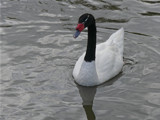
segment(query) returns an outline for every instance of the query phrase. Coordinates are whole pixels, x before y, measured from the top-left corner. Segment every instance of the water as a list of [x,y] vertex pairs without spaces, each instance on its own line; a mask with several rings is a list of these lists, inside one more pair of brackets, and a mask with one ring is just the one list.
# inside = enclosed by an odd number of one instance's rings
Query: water
[[[159,120],[160,116],[160,30],[160,1],[156,0],[116,0],[112,1],[108,0],[26,0],[1,0],[0,6],[1,10],[0,30],[1,36],[1,90],[0,94],[1,102],[0,114],[1,114],[0,120],[88,120],[94,120],[95,118],[98,120]],[[76,85],[72,76],[72,71],[76,61],[86,48],[86,31],[83,32],[78,39],[72,38],[79,16],[87,12],[93,14],[97,22],[97,33],[98,43],[105,41],[110,35],[121,27],[125,28],[125,37],[124,58],[125,64],[123,68],[123,72],[115,78],[99,86],[88,88]]]

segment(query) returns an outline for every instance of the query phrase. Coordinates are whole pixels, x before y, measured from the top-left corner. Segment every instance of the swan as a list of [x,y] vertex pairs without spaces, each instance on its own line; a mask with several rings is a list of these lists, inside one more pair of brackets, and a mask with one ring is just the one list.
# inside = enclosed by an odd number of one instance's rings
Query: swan
[[114,77],[121,72],[124,62],[123,64],[123,60],[124,34],[124,29],[122,28],[118,30],[109,37],[109,39],[104,42],[97,45],[96,44],[96,26],[95,19],[93,15],[88,13],[82,14],[79,18],[78,24],[76,28],[76,32],[74,33],[73,37],[76,38],[80,35],[81,31],[83,31],[87,26],[88,30],[88,39],[86,52],[83,53],[79,58],[74,67],[73,72],[73,76],[75,80],[76,83],[83,86],[94,86],[99,85],[109,80]]

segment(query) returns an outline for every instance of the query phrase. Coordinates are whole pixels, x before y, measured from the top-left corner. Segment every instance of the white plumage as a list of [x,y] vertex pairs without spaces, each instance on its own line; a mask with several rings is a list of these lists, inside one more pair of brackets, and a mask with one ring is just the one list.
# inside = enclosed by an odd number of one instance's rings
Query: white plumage
[[93,86],[101,84],[106,81],[112,78],[122,71],[123,64],[123,60],[124,36],[124,29],[122,28],[120,29],[111,35],[109,39],[103,43],[96,45],[96,57],[95,61],[89,62],[84,61],[85,52],[79,58],[75,65],[73,72],[73,76],[78,84],[85,86]]

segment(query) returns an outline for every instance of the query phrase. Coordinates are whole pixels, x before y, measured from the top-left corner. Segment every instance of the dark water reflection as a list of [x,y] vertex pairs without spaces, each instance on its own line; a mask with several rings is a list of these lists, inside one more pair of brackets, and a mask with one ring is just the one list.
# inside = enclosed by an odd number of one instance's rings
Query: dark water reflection
[[[0,43],[1,47],[0,54],[1,70],[0,93],[0,120],[84,120],[89,119],[106,120],[159,120],[160,116],[160,41],[160,2],[157,0],[116,0],[112,1],[108,0],[1,0],[0,5],[1,10],[0,23],[0,32],[1,36]],[[114,79],[99,86],[91,88],[87,88],[76,85],[72,77],[72,71],[75,63],[78,58],[86,49],[86,30],[82,33],[80,37],[76,40],[72,37],[78,17],[85,12],[89,12],[95,16],[97,24],[97,38],[98,43],[105,41],[110,35],[121,27],[124,27],[125,31],[124,54],[124,60],[125,64],[122,73]]]
[[92,108],[93,106],[93,102],[96,92],[97,87],[85,87],[77,85],[77,87],[79,90],[79,92],[83,102],[82,103],[84,109],[87,117],[88,119],[89,120],[95,120],[96,118]]
[[112,79],[98,86],[88,87],[77,85],[79,84],[76,84],[79,91],[79,93],[82,99],[82,104],[88,120],[96,120],[96,118],[93,108],[94,99],[96,94],[97,88],[98,87],[100,87],[99,88],[113,85],[113,83],[117,81],[122,75],[122,73],[121,73]]

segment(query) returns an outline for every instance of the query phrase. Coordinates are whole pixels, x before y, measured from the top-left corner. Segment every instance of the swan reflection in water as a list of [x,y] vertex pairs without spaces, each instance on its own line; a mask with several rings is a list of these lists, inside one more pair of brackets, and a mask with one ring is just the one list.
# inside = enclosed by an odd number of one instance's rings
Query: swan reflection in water
[[94,87],[89,87],[81,86],[77,84],[77,88],[79,89],[79,92],[83,102],[82,103],[84,109],[87,117],[88,119],[89,120],[95,120],[96,118],[94,113],[92,109],[93,103],[97,88],[96,86]]
[[99,88],[102,87],[110,86],[111,85],[119,79],[123,74],[121,73],[119,74],[115,77],[112,79],[108,81],[103,84],[99,85],[99,86],[87,87],[79,85],[76,83],[77,87],[79,90],[80,95],[82,99],[82,104],[86,114],[88,120],[96,120],[96,117],[93,111],[92,106],[93,108],[93,103],[95,95],[97,90],[97,87]]

